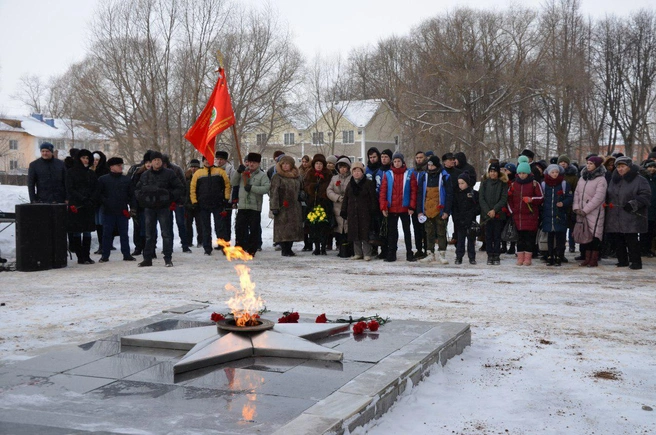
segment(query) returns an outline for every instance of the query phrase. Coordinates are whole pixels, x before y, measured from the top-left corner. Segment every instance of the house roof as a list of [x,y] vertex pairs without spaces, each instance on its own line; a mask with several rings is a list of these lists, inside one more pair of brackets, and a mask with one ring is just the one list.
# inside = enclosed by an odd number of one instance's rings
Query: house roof
[[72,124],[59,118],[54,118],[54,127],[32,116],[14,116],[9,119],[17,120],[21,122],[21,129],[12,127],[5,123],[0,122],[0,131],[8,131],[25,132],[32,136],[43,139],[70,139],[74,136],[76,140],[108,140],[109,136],[103,133],[98,133],[82,126],[82,122],[74,120]]
[[360,128],[367,126],[374,116],[383,102],[382,100],[371,99],[369,100],[339,101],[335,106],[336,110],[343,111],[343,116],[356,126]]

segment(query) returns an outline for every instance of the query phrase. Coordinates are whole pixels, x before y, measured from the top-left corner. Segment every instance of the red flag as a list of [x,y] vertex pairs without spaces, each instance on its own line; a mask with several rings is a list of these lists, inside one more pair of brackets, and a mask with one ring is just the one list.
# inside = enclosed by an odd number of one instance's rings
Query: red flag
[[223,69],[220,67],[218,79],[211,96],[207,104],[194,124],[185,135],[185,137],[208,161],[212,166],[214,163],[215,152],[214,141],[215,136],[235,123],[235,118],[230,99]]

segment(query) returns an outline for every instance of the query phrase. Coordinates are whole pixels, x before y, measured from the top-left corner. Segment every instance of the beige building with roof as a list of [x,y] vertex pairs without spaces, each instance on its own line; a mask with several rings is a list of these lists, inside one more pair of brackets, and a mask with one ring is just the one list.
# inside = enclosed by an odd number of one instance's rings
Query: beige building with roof
[[265,169],[273,164],[273,153],[280,149],[300,162],[302,155],[312,156],[317,153],[349,156],[352,161],[366,161],[366,151],[373,146],[381,150],[388,148],[394,151],[398,150],[401,143],[401,125],[389,106],[384,100],[357,100],[355,101],[340,101],[317,112],[308,126],[303,126],[301,121],[288,121],[283,123],[270,134],[265,133],[266,129],[258,129],[244,136],[241,144],[244,156],[247,152],[260,152],[263,156],[262,165]]

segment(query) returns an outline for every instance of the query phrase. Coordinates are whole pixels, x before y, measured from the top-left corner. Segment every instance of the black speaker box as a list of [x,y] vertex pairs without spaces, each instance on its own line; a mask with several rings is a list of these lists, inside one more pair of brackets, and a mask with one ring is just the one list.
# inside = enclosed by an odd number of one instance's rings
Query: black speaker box
[[62,204],[20,204],[15,207],[16,213],[16,270],[21,271],[38,271],[67,266],[66,206]]

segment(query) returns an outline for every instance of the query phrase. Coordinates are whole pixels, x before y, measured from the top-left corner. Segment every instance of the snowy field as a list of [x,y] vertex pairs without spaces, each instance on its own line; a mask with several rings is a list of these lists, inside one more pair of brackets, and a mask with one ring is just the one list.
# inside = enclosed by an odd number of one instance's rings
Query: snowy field
[[[469,322],[472,327],[472,345],[444,367],[434,366],[429,377],[408,391],[383,418],[355,431],[360,434],[656,434],[656,356],[656,260],[646,258],[643,271],[616,270],[613,260],[604,260],[598,269],[579,268],[572,262],[556,270],[539,263],[531,267],[514,267],[514,257],[503,255],[501,267],[485,266],[485,254],[478,253],[478,266],[455,266],[452,245],[448,252],[449,266],[406,263],[401,251],[397,263],[351,261],[337,258],[335,252],[325,258],[302,253],[296,243],[297,258],[282,257],[271,247],[272,227],[263,212],[264,248],[251,263],[251,275],[269,309],[336,316],[381,314],[395,321],[416,320]],[[27,358],[66,344],[79,344],[103,335],[105,330],[158,313],[165,308],[207,300],[218,311],[226,311],[226,283],[238,284],[237,274],[223,255],[204,256],[201,249],[183,255],[177,240],[171,268],[165,268],[160,255],[151,268],[139,269],[136,264],[120,261],[120,251],[113,251],[109,263],[84,266],[70,261],[68,268],[39,272],[0,272],[0,360],[0,364]],[[27,198],[26,187],[0,186],[0,210],[8,211]],[[1,255],[15,262],[15,242],[13,226],[0,233]]]

